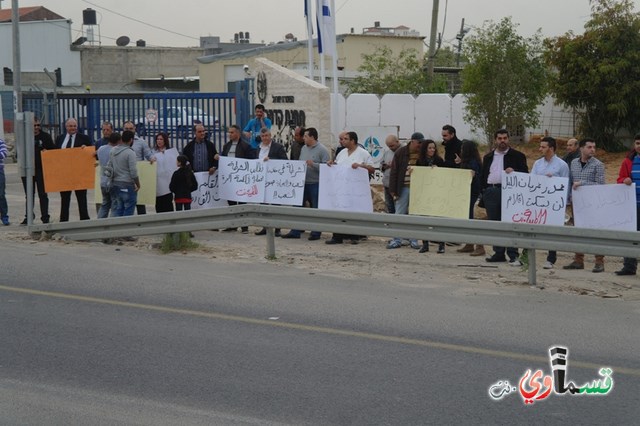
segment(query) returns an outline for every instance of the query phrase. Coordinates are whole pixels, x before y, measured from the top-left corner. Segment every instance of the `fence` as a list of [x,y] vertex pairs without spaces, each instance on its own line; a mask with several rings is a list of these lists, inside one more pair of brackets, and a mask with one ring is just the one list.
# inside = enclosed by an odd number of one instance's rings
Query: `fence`
[[115,94],[63,94],[47,93],[41,94],[23,93],[23,110],[34,112],[36,117],[41,118],[45,129],[55,136],[64,132],[64,121],[71,116],[78,120],[79,130],[88,135],[95,141],[101,137],[101,125],[105,120],[113,123],[115,130],[121,130],[125,121],[130,120],[135,123],[138,136],[146,140],[152,147],[155,135],[159,132],[165,132],[169,134],[172,146],[182,149],[192,136],[193,124],[200,123],[204,125],[210,139],[220,151],[225,141],[227,128],[235,122],[235,95],[231,93],[137,93]]
[[516,247],[529,249],[529,285],[536,285],[535,250],[550,250],[633,257],[640,257],[640,243],[637,232],[597,230],[588,230],[572,227],[545,226],[406,215],[371,214],[265,205],[242,205],[231,207],[94,220],[29,226],[29,232],[58,233],[71,240],[85,240],[161,234],[244,226],[259,226],[268,228],[267,241],[267,256],[275,257],[274,228],[310,229],[348,234],[422,239],[426,240]]

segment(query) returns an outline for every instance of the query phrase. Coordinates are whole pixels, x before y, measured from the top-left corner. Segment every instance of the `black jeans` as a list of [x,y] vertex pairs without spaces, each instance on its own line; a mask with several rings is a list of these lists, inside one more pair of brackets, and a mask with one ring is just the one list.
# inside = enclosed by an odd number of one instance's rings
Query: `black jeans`
[[[488,219],[495,221],[501,221],[501,188],[500,184],[495,186],[490,186],[486,188],[483,194],[483,199]],[[517,259],[519,255],[517,248],[510,247],[506,248],[506,252],[510,260],[512,261]],[[496,256],[505,257],[505,247],[493,246],[494,251]]]
[[[44,187],[44,181],[43,176],[36,174],[33,178],[33,184],[34,188],[32,202],[35,198],[35,193],[37,192],[39,200],[40,209],[41,215],[41,220],[44,222],[48,222],[50,218],[49,213],[49,199]],[[26,177],[21,177],[25,194],[25,201],[27,196],[27,181]],[[27,218],[26,205],[25,206],[25,218]]]

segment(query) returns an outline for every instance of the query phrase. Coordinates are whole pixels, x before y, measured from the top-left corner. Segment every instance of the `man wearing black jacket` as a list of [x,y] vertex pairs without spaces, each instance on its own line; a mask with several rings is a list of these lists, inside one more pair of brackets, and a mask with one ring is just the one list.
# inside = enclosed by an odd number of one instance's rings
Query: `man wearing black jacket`
[[[37,117],[34,121],[34,167],[33,186],[34,190],[33,193],[34,199],[36,190],[38,195],[41,215],[41,219],[43,223],[49,223],[50,219],[49,210],[49,199],[44,187],[44,181],[41,155],[42,151],[57,148],[50,134],[41,130],[41,124]],[[27,177],[21,176],[22,181],[26,200],[27,188]],[[20,225],[27,225],[27,214],[25,209],[25,215],[24,219]]]
[[201,124],[197,124],[194,126],[195,134],[194,139],[187,144],[183,149],[183,153],[188,159],[193,172],[208,172],[210,175],[214,173],[218,166],[219,155],[213,143],[206,138],[205,127]]
[[[495,132],[494,137],[494,149],[484,157],[482,168],[482,180],[483,199],[487,214],[488,220],[501,221],[501,203],[502,177],[503,173],[519,172],[528,173],[528,169],[526,157],[523,153],[510,147],[509,142],[509,132],[505,129],[500,129]],[[486,258],[486,262],[505,262],[506,260],[504,247],[493,246],[494,254],[490,257]],[[511,265],[516,266],[520,265],[518,258],[518,248],[509,247],[506,250]]]
[[444,167],[451,168],[459,168],[459,165],[455,163],[456,156],[459,156],[461,152],[462,141],[458,139],[456,134],[456,130],[453,126],[449,125],[445,125],[442,129],[442,133],[441,135],[443,139],[442,145],[443,145],[445,149],[444,160]]

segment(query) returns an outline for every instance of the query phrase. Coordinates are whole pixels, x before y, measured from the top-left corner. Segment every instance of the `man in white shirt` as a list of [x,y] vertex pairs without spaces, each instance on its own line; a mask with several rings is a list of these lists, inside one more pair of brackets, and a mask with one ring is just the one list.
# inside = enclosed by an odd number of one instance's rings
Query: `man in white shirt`
[[328,165],[339,164],[337,165],[350,164],[352,168],[356,169],[361,167],[366,169],[370,174],[374,172],[373,160],[369,152],[360,146],[358,144],[358,135],[354,132],[346,132],[346,137],[344,140],[344,145],[345,149],[341,150],[336,157],[335,161],[329,162]]
[[[370,175],[375,169],[373,165],[373,159],[368,151],[358,145],[358,135],[354,132],[346,132],[346,136],[343,140],[344,149],[341,150],[336,157],[335,161],[331,161],[327,163],[330,166],[335,164],[340,165],[350,165],[353,169],[362,168],[366,169]],[[327,244],[341,244],[344,239],[350,239],[352,244],[357,244],[360,238],[359,236],[334,233],[331,239],[324,242]]]
[[[541,141],[539,147],[542,157],[535,162],[531,170],[531,174],[538,175],[542,175],[550,177],[563,177],[567,178],[567,186],[569,183],[569,168],[566,162],[556,155],[556,149],[557,145],[555,139],[551,137],[544,137]],[[556,251],[549,251],[547,257],[546,262],[543,267],[545,269],[552,269],[557,259]]]

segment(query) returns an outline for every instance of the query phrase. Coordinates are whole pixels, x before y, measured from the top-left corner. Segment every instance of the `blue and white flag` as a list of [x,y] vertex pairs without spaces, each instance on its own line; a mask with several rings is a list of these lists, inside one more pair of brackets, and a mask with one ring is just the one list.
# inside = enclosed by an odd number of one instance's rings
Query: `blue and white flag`
[[329,0],[316,0],[317,25],[318,31],[318,50],[320,54],[324,54],[330,56],[334,56],[336,48],[336,39],[334,10],[330,7],[331,1]]

